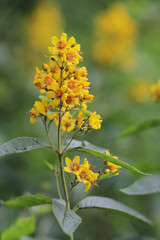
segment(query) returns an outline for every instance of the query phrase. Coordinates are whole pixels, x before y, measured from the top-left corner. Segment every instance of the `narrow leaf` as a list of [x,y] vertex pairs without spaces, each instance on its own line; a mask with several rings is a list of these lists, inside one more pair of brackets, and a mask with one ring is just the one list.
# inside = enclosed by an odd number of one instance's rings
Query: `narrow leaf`
[[139,180],[135,182],[127,188],[121,189],[122,192],[128,195],[144,195],[148,194],[159,193],[160,191],[160,174],[155,174],[155,175],[144,177]]
[[106,174],[101,175],[98,177],[98,181],[103,180],[107,178],[109,178],[118,174],[121,170],[116,170],[118,171],[108,173]]
[[38,205],[47,204],[51,204],[53,203],[52,199],[50,199],[44,196],[40,195],[36,195],[34,196],[22,196],[17,198],[13,200],[7,201],[2,201],[2,205],[7,207],[16,208],[21,208],[30,207]]
[[155,127],[159,127],[160,125],[160,119],[150,119],[152,120],[148,120],[144,122],[134,125],[128,128],[123,132],[120,135],[117,139],[119,139],[130,135],[133,134],[147,130]]
[[58,239],[46,237],[34,238],[33,238],[26,236],[27,237],[23,237],[19,240],[58,240]]
[[81,222],[82,220],[76,213],[69,209],[64,208],[63,206],[58,199],[53,199],[53,212],[62,229],[67,235],[71,235],[77,228]]
[[0,156],[6,155],[7,154],[18,153],[32,150],[34,149],[48,147],[49,145],[49,144],[40,139],[29,137],[19,137],[14,139],[13,139],[7,142],[0,146]]
[[23,219],[19,219],[12,225],[8,228],[3,231],[1,235],[1,240],[18,239],[22,236],[28,235],[34,233],[35,231],[35,218],[33,217],[29,217],[31,218]]
[[92,196],[84,199],[82,201],[79,205],[79,209],[90,208],[99,208],[113,211],[127,216],[135,219],[136,220],[146,223],[151,225],[152,223],[150,220],[143,215],[136,211],[119,202],[114,200],[110,198],[102,197],[96,197]]
[[96,150],[86,149],[88,148],[77,147],[79,148],[68,149],[68,151],[80,151],[89,153],[103,159],[115,164],[125,168],[133,171],[137,173],[139,173],[145,175],[150,175],[142,172],[138,169],[133,166],[118,159],[116,159],[103,153],[95,151]]
[[46,160],[44,160],[44,162],[51,171],[55,170],[54,169],[54,166],[49,162]]

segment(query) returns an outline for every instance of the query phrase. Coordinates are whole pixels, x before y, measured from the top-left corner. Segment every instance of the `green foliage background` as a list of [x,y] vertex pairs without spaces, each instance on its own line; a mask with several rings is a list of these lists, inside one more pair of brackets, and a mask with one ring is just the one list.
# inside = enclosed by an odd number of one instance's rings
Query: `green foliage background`
[[[124,130],[132,125],[149,119],[160,118],[160,105],[152,102],[150,98],[140,104],[131,97],[131,90],[140,78],[150,80],[150,84],[156,83],[160,76],[160,27],[160,2],[156,0],[140,0],[119,1],[125,4],[131,15],[136,21],[139,29],[136,46],[137,54],[137,65],[135,69],[130,71],[124,71],[115,66],[110,67],[98,65],[92,58],[92,48],[94,41],[94,22],[100,11],[106,9],[115,1],[110,0],[67,0],[59,0],[58,2],[64,21],[64,31],[69,36],[74,36],[82,48],[84,60],[83,65],[87,67],[91,84],[91,94],[95,95],[94,102],[88,106],[91,111],[97,111],[103,118],[102,128],[98,131],[92,131],[89,135],[82,138],[98,146],[108,149],[123,160],[127,161],[143,171],[150,173],[160,173],[159,152],[160,128],[158,127],[127,137],[118,141],[113,141]],[[26,33],[26,25],[31,13],[40,1],[32,0],[0,0],[0,7],[0,110],[0,144],[18,136],[30,136],[47,140],[44,129],[39,121],[36,125],[30,125],[27,113],[38,96],[38,90],[33,86],[31,77],[35,74],[35,66],[41,66],[46,59],[43,55],[48,54],[46,45],[46,52],[35,52],[28,49],[28,45]],[[135,222],[124,217],[101,210],[88,210],[88,214],[84,209],[80,212],[83,222],[75,232],[75,239],[105,239],[109,240],[135,236],[144,236],[160,239],[160,194],[144,196],[127,196],[118,190],[124,188],[142,176],[137,175],[124,169],[119,176],[100,182],[99,187],[93,190],[92,194],[114,198],[139,211],[154,221],[154,227],[149,227]],[[8,200],[27,193],[42,194],[52,198],[58,197],[56,190],[54,177],[52,173],[42,161],[47,160],[55,163],[58,157],[49,150],[41,149],[21,154],[5,156],[0,160],[0,199]],[[52,213],[46,209],[42,212],[41,208],[21,210],[16,210],[0,207],[0,231],[12,223],[21,215],[30,215],[36,212],[37,218],[36,232],[34,236],[47,236],[61,240],[66,239]],[[80,191],[84,189],[80,187],[77,191],[73,191],[73,204],[80,196]],[[97,166],[99,160],[88,154],[88,160]],[[83,152],[80,157],[87,156]],[[38,30],[41,31],[41,25]]]

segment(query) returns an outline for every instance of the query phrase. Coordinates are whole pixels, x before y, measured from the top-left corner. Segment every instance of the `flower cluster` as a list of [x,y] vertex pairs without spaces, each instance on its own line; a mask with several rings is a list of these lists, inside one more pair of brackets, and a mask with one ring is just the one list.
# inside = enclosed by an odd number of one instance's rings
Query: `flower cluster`
[[137,28],[135,23],[133,19],[129,15],[127,10],[124,4],[120,3],[114,3],[110,8],[103,11],[98,15],[95,24],[95,39],[93,47],[93,56],[98,63],[114,64],[118,64],[122,67],[131,68],[134,64],[134,46],[137,33]]
[[[104,162],[108,165],[109,169],[108,167],[105,171],[105,173],[115,172],[122,167],[120,166],[119,166],[108,161],[106,161]],[[107,156],[111,156],[115,159],[119,159],[118,158],[117,156],[112,156],[108,150],[107,152],[106,150],[106,154]],[[119,173],[115,174],[118,175],[119,175]]]
[[[88,82],[87,71],[85,67],[76,67],[82,59],[80,49],[80,45],[76,43],[75,37],[71,37],[67,42],[67,35],[63,32],[60,39],[54,36],[51,39],[52,46],[48,48],[51,55],[49,58],[49,64],[43,64],[43,70],[36,69],[36,73],[33,84],[37,87],[41,94],[44,94],[40,101],[36,101],[33,107],[29,112],[31,116],[30,121],[33,125],[36,122],[38,117],[51,120],[52,121],[54,120],[56,124],[58,124],[59,112],[61,112],[61,130],[69,132],[76,128],[86,131],[91,128],[95,129],[99,129],[101,125],[100,115],[96,114],[96,112],[92,113],[87,111],[87,103],[92,101],[94,96],[89,93],[89,88],[90,82]],[[79,114],[75,113],[79,112]]]
[[151,86],[151,94],[153,101],[158,102],[160,99],[160,79],[157,84]]
[[66,157],[65,160],[67,167],[64,167],[64,171],[71,173],[74,173],[76,178],[75,180],[76,180],[80,183],[84,183],[86,187],[85,192],[91,187],[91,183],[92,184],[96,185],[96,181],[99,175],[99,173],[95,173],[90,169],[94,168],[90,166],[92,165],[87,161],[87,158],[84,159],[84,164],[79,165],[80,161],[80,157],[79,156],[75,156],[72,162],[70,158]]

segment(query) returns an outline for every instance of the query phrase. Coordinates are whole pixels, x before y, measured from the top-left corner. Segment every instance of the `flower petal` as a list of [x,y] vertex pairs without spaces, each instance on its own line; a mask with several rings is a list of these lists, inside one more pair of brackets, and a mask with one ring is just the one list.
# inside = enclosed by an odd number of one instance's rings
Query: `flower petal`
[[62,33],[61,37],[61,41],[64,41],[66,44],[67,40],[67,35],[64,33]]
[[69,167],[72,163],[71,158],[70,160],[67,156],[65,159],[65,161],[67,166]]
[[51,39],[51,42],[55,47],[59,41],[57,37],[55,36],[54,35]]
[[75,156],[73,160],[73,162],[78,164],[79,166],[80,158],[79,156]]

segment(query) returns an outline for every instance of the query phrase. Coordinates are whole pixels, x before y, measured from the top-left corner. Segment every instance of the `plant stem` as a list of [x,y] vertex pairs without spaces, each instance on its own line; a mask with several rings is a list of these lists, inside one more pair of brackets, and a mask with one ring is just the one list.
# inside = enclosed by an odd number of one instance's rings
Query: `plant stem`
[[53,149],[56,150],[56,148],[53,143],[50,137],[49,132],[49,128],[51,123],[47,126],[46,120],[45,122],[44,120],[44,124],[47,136],[50,143]]
[[63,187],[65,196],[67,210],[68,209],[70,208],[70,205],[68,199],[68,193],[66,184],[64,172],[63,167],[63,158],[61,154],[59,154],[60,166],[60,170],[62,182]]
[[74,234],[70,235],[70,240],[74,240],[73,235]]
[[62,198],[59,186],[58,175],[56,175],[56,187],[57,185],[58,194],[62,203],[63,207],[64,206],[64,202]]

